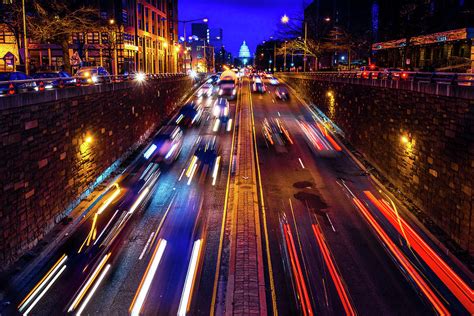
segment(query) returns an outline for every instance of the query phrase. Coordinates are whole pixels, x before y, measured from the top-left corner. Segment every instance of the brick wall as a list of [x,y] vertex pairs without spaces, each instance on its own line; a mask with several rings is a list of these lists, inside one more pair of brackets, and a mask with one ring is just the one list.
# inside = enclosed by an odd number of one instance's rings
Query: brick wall
[[[98,176],[152,130],[158,127],[178,105],[180,100],[192,87],[192,83],[187,77],[177,76],[152,80],[140,85],[131,82],[79,88],[74,87],[55,91],[47,91],[40,94],[22,94],[0,99],[0,264],[10,263],[31,247],[61,219],[65,216],[66,208],[76,199],[96,180]],[[86,140],[89,135],[92,140],[89,144]]]
[[307,99],[317,106],[343,130],[348,141],[393,184],[398,188],[410,199],[458,244],[472,255],[474,251],[474,216],[473,212],[474,180],[474,100],[434,95],[404,90],[316,80],[299,75],[280,75],[284,79]]

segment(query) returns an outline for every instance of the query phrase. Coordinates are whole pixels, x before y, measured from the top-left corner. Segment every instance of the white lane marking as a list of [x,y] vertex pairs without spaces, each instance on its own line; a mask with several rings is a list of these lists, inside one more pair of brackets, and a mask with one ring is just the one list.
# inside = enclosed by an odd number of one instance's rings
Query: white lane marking
[[301,159],[302,158],[298,158],[299,161],[302,168],[305,169],[305,167]]
[[329,213],[325,213],[326,216],[330,224],[333,231],[336,232],[336,230],[328,214]]
[[142,260],[143,257],[150,244],[151,241],[154,235],[154,232],[152,232],[149,237],[149,238],[142,251],[139,257],[139,260]]

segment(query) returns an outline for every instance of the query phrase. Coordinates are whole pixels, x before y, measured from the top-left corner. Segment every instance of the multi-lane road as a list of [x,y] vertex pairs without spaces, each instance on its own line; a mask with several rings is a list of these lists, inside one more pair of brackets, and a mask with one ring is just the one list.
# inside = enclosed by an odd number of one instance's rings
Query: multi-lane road
[[[213,116],[214,97],[192,97],[193,101],[204,109],[200,124],[185,129],[183,147],[177,160],[170,166],[165,167],[154,161],[154,154],[148,144],[110,184],[74,231],[23,278],[12,283],[8,297],[12,303],[6,312],[36,315],[83,314],[207,315],[216,310],[223,314],[221,302],[217,298],[226,286],[227,270],[225,266],[230,244],[224,240],[230,232],[225,216],[231,175],[235,172],[236,133],[234,127],[240,125],[238,112],[243,104],[250,106],[253,114],[257,176],[261,183],[259,205],[265,205],[264,220],[259,222],[263,231],[268,231],[268,240],[262,238],[261,246],[270,257],[262,261],[264,265],[268,312],[284,315],[355,315],[429,315],[438,314],[468,315],[474,312],[472,275],[439,251],[431,239],[406,216],[400,216],[401,206],[358,165],[339,141],[328,123],[290,91],[290,100],[283,101],[276,98],[275,87],[267,83],[268,90],[263,93],[251,93],[251,79],[242,78],[237,99],[230,102],[230,114],[234,126],[217,128]],[[203,168],[196,167],[195,149],[203,139],[216,141],[218,162]],[[270,284],[274,285],[275,293],[271,293]]]

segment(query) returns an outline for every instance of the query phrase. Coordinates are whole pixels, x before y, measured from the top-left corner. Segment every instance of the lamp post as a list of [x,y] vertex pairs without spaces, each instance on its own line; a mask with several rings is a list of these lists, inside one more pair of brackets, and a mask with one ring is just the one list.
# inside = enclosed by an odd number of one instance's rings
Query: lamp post
[[287,46],[287,42],[285,39],[284,46],[284,65],[283,69],[284,67],[283,71],[286,72],[287,62],[287,51],[286,53]]
[[[303,71],[306,72],[307,56],[307,22],[304,20],[295,18],[291,18],[297,21],[303,22],[304,26],[304,62]],[[285,14],[281,19],[281,21],[283,24],[287,24],[290,20],[290,18]]]
[[[207,24],[208,20],[207,18],[200,18],[198,19],[180,20],[175,20],[179,23],[183,23],[183,28],[184,46],[184,55],[186,60],[186,57],[187,51],[186,46],[187,43],[186,38],[186,23],[194,22],[198,21],[202,21]],[[186,69],[186,61],[184,64]],[[192,66],[190,63],[190,68],[192,68]]]

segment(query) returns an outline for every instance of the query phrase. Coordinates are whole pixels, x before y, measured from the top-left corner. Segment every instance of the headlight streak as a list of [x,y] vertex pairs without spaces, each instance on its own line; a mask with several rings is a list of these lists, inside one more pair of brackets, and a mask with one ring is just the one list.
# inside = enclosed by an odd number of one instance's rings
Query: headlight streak
[[454,295],[469,312],[470,314],[474,314],[474,292],[446,263],[439,255],[435,253],[431,247],[422,239],[404,219],[397,215],[394,209],[383,199],[377,200],[373,194],[369,191],[364,191],[364,193],[390,223],[405,239],[408,245],[416,251],[416,252],[438,277]]
[[116,183],[115,183],[111,186],[113,186],[117,189],[116,190],[101,206],[98,210],[97,213],[99,215],[114,201],[116,197],[120,194],[121,190],[120,186]]
[[102,269],[109,258],[111,254],[110,252],[105,256],[104,256],[92,274],[88,279],[75,298],[73,302],[70,306],[67,312],[71,312],[75,310],[87,291],[90,287],[91,285],[97,277]]
[[215,186],[217,179],[218,172],[221,158],[221,156],[218,156],[216,159],[216,161],[213,170],[212,176],[213,180],[212,181],[212,185]]
[[156,247],[151,260],[148,266],[133,300],[129,310],[131,316],[139,316],[147,295],[153,279],[155,274],[163,255],[164,251],[166,247],[167,241],[163,239],[160,239]]
[[23,314],[25,316],[29,315],[28,314],[34,307],[38,302],[46,293],[49,289],[55,282],[67,267],[65,264],[48,284],[45,288],[40,294],[33,302],[30,306]]
[[191,302],[191,297],[194,286],[197,270],[202,241],[201,239],[195,241],[193,247],[185,281],[181,298],[177,314],[179,316],[185,316],[189,310],[189,306]]
[[194,164],[193,168],[187,183],[188,187],[191,183],[193,178],[198,166],[197,164]]
[[231,131],[232,127],[232,119],[229,119],[227,123],[226,131],[229,132]]
[[150,187],[146,187],[141,193],[137,199],[131,207],[128,212],[130,215],[134,213],[134,212],[137,208],[148,193],[150,189],[148,188]]
[[99,235],[96,240],[95,240],[93,245],[96,245],[97,243],[100,239],[104,233],[108,228],[113,220],[117,214],[119,210],[117,209],[107,224]]
[[[65,268],[66,266],[64,264],[68,257],[64,253],[58,260],[43,277],[27,295],[21,302],[18,307],[20,314],[30,302],[30,301],[34,299],[34,301],[27,310],[24,314],[26,315],[36,305],[39,300],[46,292],[49,288],[56,280]],[[35,300],[34,298],[39,294],[39,295]],[[48,284],[44,289],[44,287],[48,282]],[[40,292],[43,288],[43,290],[40,294]],[[49,281],[52,279],[51,283]],[[56,272],[59,270],[59,273]]]
[[179,124],[184,117],[183,113],[182,115],[181,113],[176,120],[176,124]]
[[213,127],[213,132],[217,132],[219,128],[220,124],[220,119],[216,119],[214,124]]
[[173,144],[171,148],[165,156],[165,159],[169,159],[176,149],[178,145],[179,144],[174,143],[176,144]]
[[154,152],[157,148],[158,147],[154,144],[152,144],[143,155],[145,159],[149,159],[150,157]]
[[198,157],[194,155],[193,154],[193,158],[192,158],[188,168],[186,172],[186,176],[189,178],[191,175],[191,173],[195,164],[197,163]]
[[111,265],[109,264],[107,264],[105,268],[102,272],[98,279],[84,301],[81,305],[76,314],[78,316],[80,316],[85,308],[97,289],[104,278],[108,270],[110,269]]

